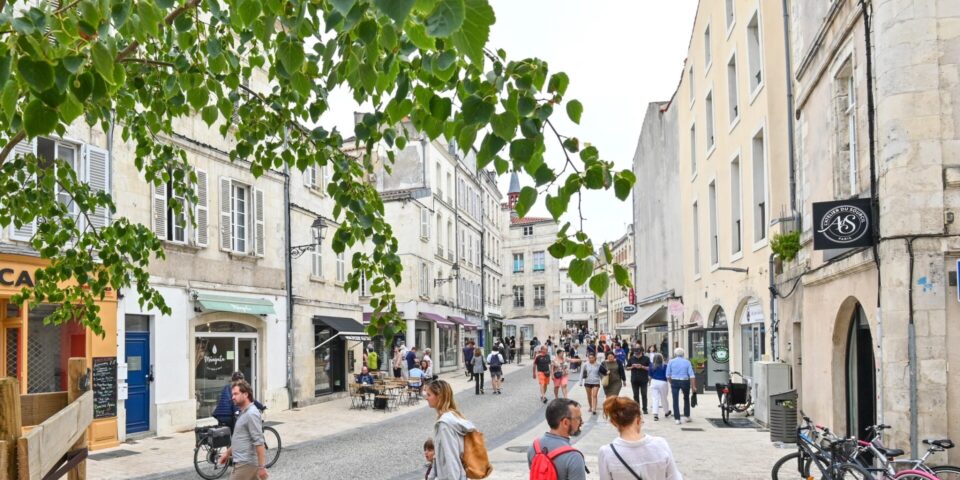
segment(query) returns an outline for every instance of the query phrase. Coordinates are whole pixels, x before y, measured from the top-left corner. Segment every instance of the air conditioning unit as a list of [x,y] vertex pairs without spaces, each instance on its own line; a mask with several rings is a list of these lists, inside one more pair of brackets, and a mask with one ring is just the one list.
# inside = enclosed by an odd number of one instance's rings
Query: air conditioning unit
[[752,395],[755,403],[754,411],[756,420],[765,426],[770,423],[770,396],[780,394],[792,390],[791,370],[790,365],[785,363],[760,361],[753,364],[753,375]]

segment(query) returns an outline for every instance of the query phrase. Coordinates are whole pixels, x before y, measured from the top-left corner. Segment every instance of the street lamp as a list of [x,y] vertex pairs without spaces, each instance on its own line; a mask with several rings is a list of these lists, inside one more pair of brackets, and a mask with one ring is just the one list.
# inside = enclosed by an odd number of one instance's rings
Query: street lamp
[[437,287],[444,284],[444,283],[453,281],[457,279],[459,274],[459,263],[453,263],[451,270],[451,276],[444,278],[438,278],[434,279],[434,287]]
[[319,216],[312,222],[311,229],[313,236],[313,243],[309,244],[294,246],[290,247],[290,255],[294,258],[298,258],[308,251],[313,251],[315,247],[320,246],[325,237],[325,230],[328,226],[325,219],[321,216]]

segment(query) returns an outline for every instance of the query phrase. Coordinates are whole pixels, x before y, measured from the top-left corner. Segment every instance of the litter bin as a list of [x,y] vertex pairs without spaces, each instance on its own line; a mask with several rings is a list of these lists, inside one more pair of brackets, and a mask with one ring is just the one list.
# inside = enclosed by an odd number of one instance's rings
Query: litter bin
[[797,407],[797,396],[796,389],[783,393],[770,396],[770,420],[769,425],[771,442],[796,443],[797,439],[796,429],[798,424]]

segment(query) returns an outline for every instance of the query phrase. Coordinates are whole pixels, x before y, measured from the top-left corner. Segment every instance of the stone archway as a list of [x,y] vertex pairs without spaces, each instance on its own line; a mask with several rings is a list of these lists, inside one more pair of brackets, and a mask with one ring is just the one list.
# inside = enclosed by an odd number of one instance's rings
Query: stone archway
[[704,336],[704,355],[706,359],[705,378],[705,385],[708,389],[719,383],[726,383],[729,377],[731,354],[730,339],[727,314],[720,304],[712,306],[706,325]]
[[854,297],[849,297],[840,305],[835,322],[832,341],[834,373],[833,391],[835,399],[843,399],[843,402],[835,402],[834,413],[837,420],[835,427],[845,426],[847,435],[855,435],[861,438],[868,438],[867,427],[876,423],[877,415],[877,383],[873,336],[869,320],[861,303]]

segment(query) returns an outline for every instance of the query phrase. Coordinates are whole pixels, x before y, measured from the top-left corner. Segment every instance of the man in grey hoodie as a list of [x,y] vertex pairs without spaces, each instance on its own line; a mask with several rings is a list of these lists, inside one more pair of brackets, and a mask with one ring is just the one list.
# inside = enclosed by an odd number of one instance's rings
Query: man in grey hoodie
[[455,403],[452,389],[446,381],[436,380],[426,384],[424,391],[429,406],[437,411],[438,417],[434,425],[435,464],[428,478],[440,480],[466,480],[466,472],[462,462],[462,457],[464,450],[464,436],[468,433],[477,430],[473,423],[465,419],[462,414],[458,411]]

